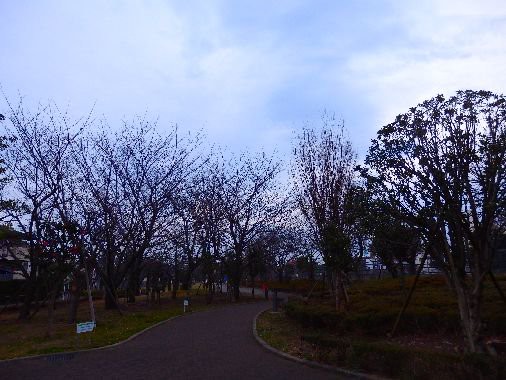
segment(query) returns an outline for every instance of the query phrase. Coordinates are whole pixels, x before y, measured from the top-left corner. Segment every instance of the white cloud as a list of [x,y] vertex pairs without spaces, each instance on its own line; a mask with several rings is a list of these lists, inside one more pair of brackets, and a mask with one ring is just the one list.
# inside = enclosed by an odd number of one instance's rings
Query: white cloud
[[376,110],[378,122],[382,125],[393,120],[396,115],[426,99],[441,93],[448,95],[460,89],[484,89],[502,93],[506,88],[506,78],[503,72],[506,59],[506,24],[502,18],[506,17],[506,3],[497,1],[482,2],[466,1],[426,1],[417,3],[397,2],[395,15],[405,34],[405,41],[398,46],[386,44],[377,49],[353,55],[347,62],[347,70],[350,79],[348,85],[359,89],[364,93]]
[[183,130],[205,128],[210,140],[239,150],[247,146],[254,148],[289,145],[288,130],[300,127],[306,119],[315,120],[324,108],[344,118],[358,149],[364,151],[378,127],[409,107],[437,93],[470,87],[504,91],[505,78],[501,71],[505,62],[506,8],[503,1],[420,1],[416,2],[384,1],[305,3],[301,1],[265,2],[200,1],[170,2],[159,0],[122,2],[91,0],[77,6],[73,2],[41,1],[26,6],[20,1],[0,4],[3,20],[0,26],[0,38],[6,59],[0,60],[0,80],[5,90],[14,98],[17,90],[37,101],[52,98],[60,105],[70,102],[70,110],[77,115],[85,114],[96,100],[96,113],[106,115],[114,126],[123,115],[128,118],[147,110],[149,118],[160,116],[160,126],[178,122]]

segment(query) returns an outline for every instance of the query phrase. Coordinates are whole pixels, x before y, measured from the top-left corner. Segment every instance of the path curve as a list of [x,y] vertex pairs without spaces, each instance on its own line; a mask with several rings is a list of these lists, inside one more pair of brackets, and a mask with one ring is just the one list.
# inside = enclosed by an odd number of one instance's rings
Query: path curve
[[79,352],[71,356],[60,355],[61,360],[53,360],[59,356],[34,358],[4,362],[0,362],[0,374],[7,379],[186,379],[238,379],[242,380],[255,379],[291,379],[337,379],[336,374],[292,362],[265,351],[254,339],[251,326],[255,315],[269,306],[267,302],[256,303],[217,308],[208,311],[191,314],[168,321],[121,345],[97,351]]

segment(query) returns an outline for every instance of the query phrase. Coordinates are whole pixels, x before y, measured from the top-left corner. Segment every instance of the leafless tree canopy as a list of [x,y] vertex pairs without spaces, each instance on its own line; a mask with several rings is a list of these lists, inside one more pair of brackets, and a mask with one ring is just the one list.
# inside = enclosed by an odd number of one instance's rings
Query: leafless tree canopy
[[311,231],[311,237],[318,248],[326,265],[332,272],[336,293],[336,307],[340,308],[346,298],[343,282],[344,273],[350,270],[352,259],[351,251],[352,231],[354,220],[354,214],[352,208],[352,194],[356,156],[349,141],[345,137],[343,124],[338,123],[334,118],[325,114],[322,119],[323,125],[320,129],[305,128],[299,137],[294,151],[295,159],[292,173],[297,203]]

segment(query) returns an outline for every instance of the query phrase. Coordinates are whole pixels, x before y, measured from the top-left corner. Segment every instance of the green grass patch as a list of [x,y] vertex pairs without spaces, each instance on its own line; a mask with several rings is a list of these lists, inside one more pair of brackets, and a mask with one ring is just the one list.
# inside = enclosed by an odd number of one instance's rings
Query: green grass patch
[[[401,308],[414,278],[409,276],[403,280],[395,279],[372,280],[354,283],[349,290],[350,303],[348,309],[342,312],[335,312],[334,301],[331,297],[323,298],[315,297],[306,303],[299,300],[292,301],[286,307],[286,314],[306,327],[322,328],[341,333],[355,332],[370,335],[384,336],[390,331]],[[399,334],[422,333],[453,334],[460,332],[460,323],[457,305],[453,295],[449,290],[443,278],[439,276],[427,276],[421,277],[411,301],[398,327]],[[484,292],[483,316],[485,334],[506,334],[506,306],[491,283],[486,282]],[[506,276],[500,276],[498,282],[506,289]]]
[[[188,292],[182,291],[177,293],[179,298],[172,300],[169,293],[163,294],[160,305],[149,305],[145,296],[140,296],[135,304],[122,303],[120,307],[122,314],[114,310],[105,310],[103,300],[94,300],[97,326],[94,332],[76,335],[76,325],[66,323],[68,305],[59,305],[55,311],[53,332],[50,337],[46,337],[47,327],[47,314],[45,309],[41,310],[33,319],[27,322],[19,322],[15,311],[6,312],[0,315],[0,335],[2,343],[0,347],[0,360],[40,354],[46,354],[107,346],[124,340],[136,333],[157,323],[179,315],[183,313],[183,298]],[[225,295],[215,295],[212,304],[208,304],[204,294],[197,296],[196,291],[192,289],[190,306],[193,313],[198,311],[230,304]],[[78,322],[90,321],[88,302],[81,302],[78,312]],[[241,302],[255,302],[251,297],[244,297]]]
[[[258,334],[274,347],[296,356],[324,363],[396,378],[422,379],[427,378],[471,379],[478,378],[506,378],[506,358],[504,354],[496,358],[485,355],[464,355],[465,343],[462,337],[457,304],[443,277],[439,276],[423,276],[419,280],[410,304],[403,315],[394,338],[388,340],[387,335],[391,330],[411,286],[415,278],[370,280],[354,282],[349,289],[350,302],[346,311],[336,312],[334,300],[329,294],[320,294],[307,301],[294,299],[285,305],[282,314],[263,313],[258,322]],[[506,307],[492,283],[487,279],[484,285],[483,304],[484,334],[486,338],[506,338]],[[506,291],[506,276],[498,276],[499,285]]]

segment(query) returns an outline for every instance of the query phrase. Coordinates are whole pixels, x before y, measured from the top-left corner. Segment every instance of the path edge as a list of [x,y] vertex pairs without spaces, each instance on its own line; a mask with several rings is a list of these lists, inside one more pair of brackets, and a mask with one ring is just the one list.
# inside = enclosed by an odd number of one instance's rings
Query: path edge
[[257,328],[257,320],[261,314],[272,308],[270,306],[265,309],[258,312],[254,318],[253,323],[253,333],[254,337],[258,344],[268,351],[284,358],[285,359],[299,363],[310,367],[322,369],[331,372],[343,375],[355,377],[359,379],[376,380],[385,380],[386,378],[381,377],[364,373],[353,371],[346,369],[334,366],[323,364],[317,362],[304,359],[288,354],[275,348],[270,345],[258,335]]

